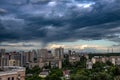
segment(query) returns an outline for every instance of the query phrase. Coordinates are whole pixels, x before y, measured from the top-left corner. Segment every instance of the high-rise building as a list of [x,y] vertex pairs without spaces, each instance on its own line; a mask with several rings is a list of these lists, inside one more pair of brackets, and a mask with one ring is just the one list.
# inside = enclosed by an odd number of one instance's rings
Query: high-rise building
[[53,58],[52,51],[49,50],[48,53],[48,58]]
[[37,62],[38,61],[37,58],[37,54],[36,50],[32,50],[33,56],[33,62]]
[[20,61],[18,60],[13,59],[9,60],[9,66],[20,66]]
[[71,55],[72,55],[72,50],[68,50],[68,54]]
[[2,69],[4,65],[5,61],[4,61],[5,49],[0,49],[0,69]]
[[20,66],[22,66],[22,67],[26,65],[26,56],[24,51],[20,51],[18,54],[18,58],[19,56],[18,61],[20,61]]
[[59,60],[58,67],[60,70],[62,67],[62,62],[63,61]]
[[3,60],[4,63],[3,64],[4,66],[8,66],[9,64],[9,53],[5,53]]
[[40,57],[40,49],[37,49],[36,54],[37,52],[37,57]]
[[48,58],[48,50],[46,49],[40,49],[40,57],[43,58]]
[[64,54],[64,48],[60,47],[61,48],[56,48],[55,51],[55,57],[61,59],[63,58]]

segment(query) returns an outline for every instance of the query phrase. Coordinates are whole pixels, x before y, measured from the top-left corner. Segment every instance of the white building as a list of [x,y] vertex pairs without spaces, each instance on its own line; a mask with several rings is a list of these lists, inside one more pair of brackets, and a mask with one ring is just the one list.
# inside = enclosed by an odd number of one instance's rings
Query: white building
[[92,62],[88,60],[86,63],[86,68],[88,69],[92,69],[93,63]]

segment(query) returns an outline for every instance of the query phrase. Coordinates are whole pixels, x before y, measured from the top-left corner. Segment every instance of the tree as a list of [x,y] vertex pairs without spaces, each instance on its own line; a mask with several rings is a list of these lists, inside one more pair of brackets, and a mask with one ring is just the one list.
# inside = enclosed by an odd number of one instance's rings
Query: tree
[[73,75],[71,75],[71,80],[89,80],[88,76],[77,74]]
[[38,66],[33,67],[32,69],[28,69],[27,67],[26,72],[26,74],[30,74],[28,73],[33,74],[39,74],[40,73],[42,69]]
[[37,75],[34,75],[30,77],[26,77],[26,79],[24,80],[42,80],[42,78]]
[[102,72],[100,71],[104,70],[104,67],[107,65],[105,63],[99,62],[95,62],[97,63],[93,64],[93,70],[96,72]]
[[60,76],[61,78],[63,75],[63,74],[62,70],[57,68],[53,68],[52,70],[51,68],[51,71],[49,75],[44,79],[49,80],[61,80]]
[[76,67],[85,68],[86,66],[86,61],[87,61],[86,57],[82,56],[80,59],[80,62],[78,62],[78,66]]
[[67,68],[71,68],[72,66],[69,61],[69,55],[65,54],[67,55],[64,55],[64,59],[62,63],[62,67],[66,69]]
[[47,76],[45,80],[61,80],[60,76],[59,78],[57,74],[53,74],[48,76]]
[[93,74],[93,75],[91,79],[92,80],[115,80],[113,78],[110,74],[103,72],[99,72],[101,73]]
[[120,69],[116,66],[111,66],[109,70],[109,73],[112,73],[114,77],[115,76],[120,75]]
[[113,66],[113,65],[110,61],[106,61],[106,64],[109,66]]

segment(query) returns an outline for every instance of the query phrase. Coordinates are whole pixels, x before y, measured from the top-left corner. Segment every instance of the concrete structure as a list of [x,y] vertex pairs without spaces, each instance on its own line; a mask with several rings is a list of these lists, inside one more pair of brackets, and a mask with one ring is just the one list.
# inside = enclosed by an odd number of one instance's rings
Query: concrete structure
[[39,75],[39,77],[40,77],[44,78],[48,76],[50,71],[49,69],[46,69],[42,71]]
[[38,49],[37,52],[34,50],[26,52],[22,51],[17,52],[15,51],[6,53],[5,50],[6,49],[0,49],[0,69],[2,69],[2,66],[22,66],[20,67],[27,66],[25,67],[31,68],[35,66],[38,66],[42,68],[43,67],[46,65],[50,65],[50,63],[52,63],[56,64],[52,66],[55,66],[56,65],[56,67],[62,68],[62,59],[60,58],[63,58],[63,48],[58,48],[56,51],[58,58],[54,57],[53,57],[52,53],[53,52],[47,49]]
[[80,55],[74,51],[73,50],[70,54],[69,52],[69,61],[71,64],[75,64],[73,63],[76,62],[80,61]]
[[42,68],[42,67],[47,66],[49,66],[50,64],[51,68],[56,67],[58,67],[60,70],[62,67],[62,60],[60,59],[56,59],[53,57],[45,59],[39,58],[38,66]]
[[88,69],[92,69],[93,63],[89,60],[87,60],[86,65],[87,70]]
[[71,57],[70,55],[69,60],[69,61],[72,65],[72,63],[80,61],[80,57],[78,56],[73,56]]
[[47,72],[42,72],[39,74],[39,78],[40,77],[44,78],[48,76],[49,73]]
[[62,62],[63,61],[59,60],[58,67],[60,69],[62,69]]
[[9,66],[20,66],[20,61],[18,60],[13,59],[9,60]]
[[0,70],[0,80],[25,80],[25,68],[21,67],[13,66],[4,66],[4,68],[1,72]]
[[95,56],[91,59],[93,64],[97,62],[101,62],[106,63],[108,61],[109,61],[113,64],[116,65],[120,65],[120,56],[108,56],[110,57],[102,56]]
[[56,48],[55,51],[55,58],[59,59],[63,59],[64,52],[64,48],[60,47],[61,48]]
[[115,65],[120,65],[120,56],[110,56],[109,59],[111,62],[112,63]]
[[0,69],[2,69],[4,65],[5,61],[4,63],[4,59],[5,49],[0,49]]
[[102,57],[100,56],[94,56],[92,59],[92,63],[95,64],[97,62],[102,62]]
[[40,54],[39,54],[41,58],[48,58],[48,50],[46,49],[40,49]]

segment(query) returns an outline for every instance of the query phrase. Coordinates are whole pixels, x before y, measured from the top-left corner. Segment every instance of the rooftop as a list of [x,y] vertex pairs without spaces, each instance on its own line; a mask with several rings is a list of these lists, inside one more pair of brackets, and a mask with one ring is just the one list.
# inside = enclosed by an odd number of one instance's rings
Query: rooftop
[[0,76],[6,75],[15,74],[20,71],[25,71],[25,68],[24,67],[12,66],[5,66],[4,65],[3,70],[0,71]]

